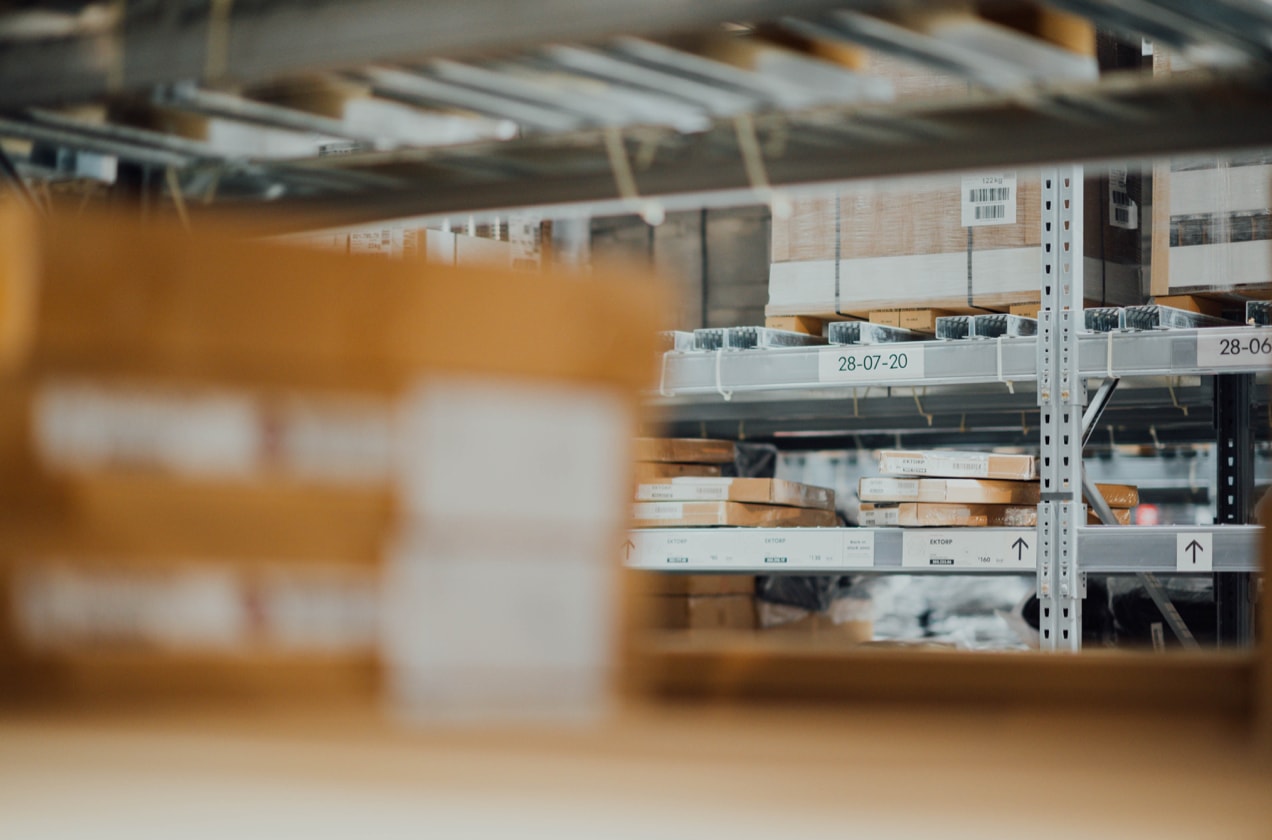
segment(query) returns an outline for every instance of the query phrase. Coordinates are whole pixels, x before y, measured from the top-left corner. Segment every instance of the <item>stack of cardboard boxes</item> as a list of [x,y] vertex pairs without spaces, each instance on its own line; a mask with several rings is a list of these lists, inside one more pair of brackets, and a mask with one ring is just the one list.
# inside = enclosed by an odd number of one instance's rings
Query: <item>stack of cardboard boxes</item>
[[[661,290],[646,277],[614,278],[603,287],[546,274],[514,312],[491,304],[520,294],[524,278],[504,273],[361,259],[245,239],[234,229],[195,232],[83,215],[35,222],[11,208],[0,208],[0,461],[0,691],[93,700],[163,696],[201,699],[371,700],[379,691],[381,669],[400,710],[433,714],[594,708],[603,701],[612,665],[618,546],[630,515],[631,443],[642,388],[652,380]],[[516,352],[471,337],[503,332],[528,338]]]
[[[882,476],[861,478],[858,491],[861,502],[859,520],[861,526],[941,527],[962,526],[1035,527],[1040,493],[1033,456],[949,451],[884,451],[879,454]],[[1130,510],[1138,504],[1137,488],[1125,485],[1096,485],[1121,524],[1130,524]],[[1092,511],[1092,521],[1099,523]]]
[[763,478],[732,478],[717,475],[723,466],[734,462],[733,442],[715,440],[643,438],[637,441],[639,483],[636,488],[635,527],[745,526],[756,527],[832,527],[840,523],[834,508],[834,491],[794,482]]

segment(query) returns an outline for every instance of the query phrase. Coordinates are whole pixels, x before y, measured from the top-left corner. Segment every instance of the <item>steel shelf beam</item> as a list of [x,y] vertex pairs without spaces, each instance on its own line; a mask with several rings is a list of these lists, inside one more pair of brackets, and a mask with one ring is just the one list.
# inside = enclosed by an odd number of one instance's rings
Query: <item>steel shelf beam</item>
[[[260,222],[279,233],[325,225],[338,226],[389,218],[442,218],[452,214],[498,214],[524,205],[527,195],[552,212],[628,213],[653,198],[669,210],[767,201],[773,188],[835,183],[853,179],[924,174],[983,168],[1037,165],[1058,161],[1123,159],[1231,148],[1263,147],[1272,144],[1272,80],[1262,71],[1244,70],[1162,78],[1114,76],[1095,82],[993,95],[970,94],[956,101],[830,106],[802,111],[758,114],[755,121],[767,183],[761,190],[741,164],[742,152],[734,119],[716,119],[703,131],[688,135],[650,126],[621,129],[628,154],[648,162],[633,172],[632,190],[619,190],[612,163],[612,136],[597,130],[436,149],[348,155],[312,163],[393,175],[401,187],[323,202],[320,198],[276,202],[277,214]],[[501,176],[475,176],[454,165],[477,156],[506,167]]]
[[[1000,339],[911,342],[899,346],[872,345],[871,353],[887,353],[892,346],[898,351],[924,354],[924,376],[918,377],[878,379],[847,383],[843,380],[823,381],[819,375],[819,359],[844,348],[830,347],[788,348],[745,351],[670,353],[664,358],[660,386],[661,396],[733,394],[735,399],[745,399],[748,392],[788,389],[810,389],[846,392],[868,388],[1035,382],[1037,377],[1035,336]],[[1272,327],[1236,326],[1140,332],[1082,334],[1078,339],[1078,366],[1082,377],[1103,379],[1157,376],[1201,376],[1219,373],[1260,373],[1270,370],[1272,354],[1241,352],[1221,368],[1198,362],[1199,340],[1209,345],[1233,341],[1238,348],[1272,346]]]
[[[1031,550],[1035,529],[987,528],[919,529],[882,528],[774,529],[760,528],[671,528],[632,531],[626,545],[626,565],[637,569],[685,573],[811,574],[865,573],[890,574],[1000,574],[1035,575],[1036,567]],[[1084,572],[1100,574],[1208,574],[1212,572],[1249,572],[1258,571],[1258,546],[1262,530],[1259,526],[1086,526],[1075,529]],[[1180,545],[1209,534],[1212,547],[1211,568],[1192,572],[1181,563]],[[931,564],[930,549],[914,551],[907,541],[950,541],[951,553],[958,555],[954,564]],[[1013,543],[1022,538],[1030,545],[1012,551]],[[989,559],[976,563],[977,555]],[[966,546],[972,553],[960,554]]]
[[11,40],[0,53],[0,77],[8,82],[0,91],[0,108],[79,101],[155,85],[190,80],[252,82],[301,72],[418,56],[461,55],[624,34],[658,33],[707,26],[733,20],[770,20],[786,15],[809,16],[844,7],[868,8],[879,4],[838,0],[721,0],[710,3],[686,3],[681,0],[646,0],[640,3],[587,0],[540,0],[510,4],[504,0],[363,0],[357,4],[336,0],[312,0],[302,3],[252,1],[227,4],[197,1],[183,4],[147,3],[119,4],[123,17],[104,26],[82,27],[66,37]]

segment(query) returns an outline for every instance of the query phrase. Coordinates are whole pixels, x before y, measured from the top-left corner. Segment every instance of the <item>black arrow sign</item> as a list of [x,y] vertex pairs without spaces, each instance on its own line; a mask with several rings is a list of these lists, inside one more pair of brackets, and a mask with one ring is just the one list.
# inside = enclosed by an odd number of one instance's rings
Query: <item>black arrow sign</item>
[[1185,546],[1184,551],[1192,551],[1192,563],[1196,564],[1197,560],[1197,552],[1200,551],[1204,552],[1205,550],[1203,546],[1195,540],[1192,540]]
[[1029,547],[1027,542],[1022,538],[1018,538],[1012,545],[1012,547],[1017,549],[1018,553],[1018,560],[1023,560],[1023,551]]
[[624,543],[625,553],[625,561],[630,561],[630,556],[632,551],[635,547],[635,543],[629,539]]

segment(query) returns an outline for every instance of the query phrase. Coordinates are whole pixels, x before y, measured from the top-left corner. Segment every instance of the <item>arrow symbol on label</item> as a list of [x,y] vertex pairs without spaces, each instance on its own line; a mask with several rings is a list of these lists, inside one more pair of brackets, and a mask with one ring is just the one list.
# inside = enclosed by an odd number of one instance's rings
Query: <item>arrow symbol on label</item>
[[1184,551],[1191,551],[1192,555],[1191,559],[1194,564],[1197,562],[1197,552],[1200,551],[1204,552],[1205,551],[1204,547],[1195,540],[1192,540],[1185,546]]
[[1019,538],[1012,544],[1012,548],[1017,549],[1018,555],[1018,560],[1023,560],[1023,551],[1029,547],[1027,542],[1023,538]]
[[625,554],[625,561],[630,561],[631,552],[635,547],[634,543],[631,539],[627,539],[624,544]]

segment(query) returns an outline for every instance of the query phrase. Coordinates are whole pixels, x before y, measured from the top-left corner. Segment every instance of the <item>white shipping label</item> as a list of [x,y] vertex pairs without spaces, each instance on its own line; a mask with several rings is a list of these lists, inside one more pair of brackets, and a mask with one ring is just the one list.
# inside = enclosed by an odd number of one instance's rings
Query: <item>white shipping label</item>
[[259,467],[263,445],[259,407],[246,395],[220,392],[191,393],[175,389],[151,389],[78,383],[57,383],[41,387],[34,404],[33,430],[41,457],[60,467],[141,466],[167,468],[179,473],[206,474],[243,474]]
[[885,508],[863,509],[859,511],[859,524],[864,527],[878,527],[895,526],[899,524],[899,509],[894,507]]
[[515,522],[546,530],[565,526],[605,529],[619,527],[632,492],[625,460],[630,443],[631,417],[622,399],[612,390],[541,383],[515,383],[507,380],[447,378],[428,381],[404,402],[399,426],[401,455],[396,466],[405,504],[411,516],[502,523],[505,531]]
[[1015,171],[962,176],[961,223],[963,227],[1015,224],[1017,215],[1017,179]]
[[976,478],[987,477],[989,473],[989,458],[985,455],[975,454],[943,455],[936,453],[926,453],[918,456],[883,457],[880,461],[880,471],[891,474],[914,475],[927,475],[947,477],[967,477]]
[[920,343],[894,345],[842,346],[825,348],[820,351],[819,358],[818,378],[820,382],[836,382],[849,384],[899,381],[924,378],[924,346]]
[[678,520],[684,517],[684,505],[679,502],[645,502],[634,504],[633,509],[633,518],[641,520]]
[[1248,369],[1272,366],[1272,328],[1238,330],[1236,334],[1225,330],[1223,334],[1211,336],[1208,330],[1199,330],[1197,340],[1197,363],[1200,368],[1241,368]]
[[643,484],[638,485],[636,493],[636,501],[723,501],[728,499],[733,478],[702,478],[694,480],[677,480],[669,483]]
[[916,529],[903,531],[902,566],[906,568],[935,570],[968,569],[992,570],[1017,569],[1030,572],[1036,568],[1036,531],[1032,529],[992,529],[959,528],[955,529]]
[[1131,230],[1138,229],[1138,205],[1130,199],[1127,189],[1127,170],[1123,168],[1110,168],[1109,177],[1109,224],[1114,227]]
[[920,485],[918,480],[881,477],[868,477],[861,480],[859,494],[862,500],[869,501],[877,500],[882,501],[889,501],[901,499],[917,499],[919,495]]
[[1186,533],[1177,535],[1176,565],[1177,571],[1182,572],[1211,573],[1213,566],[1213,533]]

